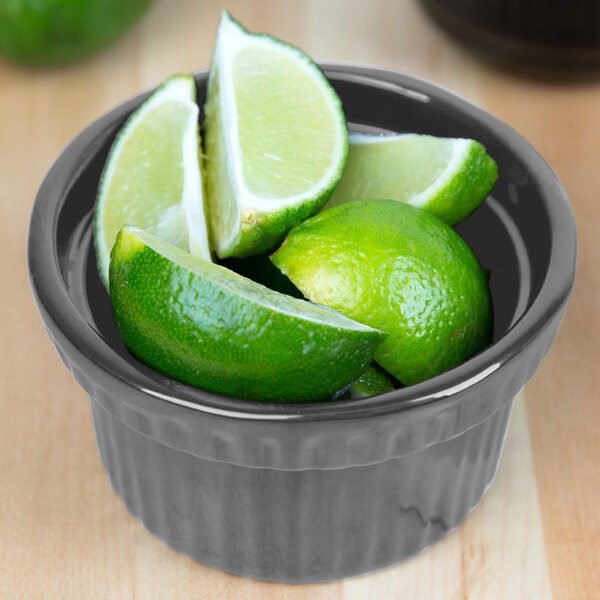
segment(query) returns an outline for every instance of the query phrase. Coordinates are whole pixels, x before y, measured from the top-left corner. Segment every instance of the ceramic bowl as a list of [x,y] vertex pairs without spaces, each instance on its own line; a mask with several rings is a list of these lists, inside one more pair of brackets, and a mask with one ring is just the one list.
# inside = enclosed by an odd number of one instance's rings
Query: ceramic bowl
[[[136,361],[125,348],[114,325],[109,297],[99,278],[95,263],[92,228],[94,202],[100,174],[115,136],[128,116],[151,92],[143,92],[106,113],[77,136],[56,160],[39,189],[31,217],[28,244],[28,265],[32,290],[46,329],[64,363],[88,394],[100,457],[113,487],[131,513],[152,533],[177,550],[204,564],[244,576],[283,582],[323,582],[366,573],[402,561],[441,539],[462,522],[481,499],[495,477],[515,396],[535,371],[551,345],[565,311],[573,282],[576,258],[576,234],[572,210],[564,190],[551,168],[528,142],[500,120],[454,94],[431,83],[393,71],[352,65],[330,64],[322,68],[340,94],[351,130],[423,133],[480,140],[498,164],[500,176],[491,196],[457,229],[489,272],[495,322],[493,344],[464,364],[421,383],[371,398],[315,404],[276,404],[246,401],[202,391],[171,380]],[[207,71],[195,73],[201,101],[206,91]]]

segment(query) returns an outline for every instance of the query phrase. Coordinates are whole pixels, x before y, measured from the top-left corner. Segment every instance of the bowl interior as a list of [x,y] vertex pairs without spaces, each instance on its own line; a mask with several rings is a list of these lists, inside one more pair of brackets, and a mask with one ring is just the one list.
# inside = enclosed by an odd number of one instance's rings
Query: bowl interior
[[[351,131],[372,132],[414,132],[440,136],[473,138],[481,142],[498,164],[499,179],[490,196],[471,216],[456,227],[490,275],[489,281],[494,309],[494,343],[502,338],[519,320],[538,294],[549,268],[551,248],[551,230],[543,196],[534,176],[498,133],[485,119],[489,117],[469,104],[432,86],[409,85],[401,86],[385,80],[358,75],[335,65],[325,71],[341,97]],[[109,297],[98,275],[93,244],[93,210],[99,179],[112,142],[127,117],[146,95],[140,95],[136,100],[116,108],[94,124],[97,134],[94,143],[88,147],[84,163],[67,185],[55,227],[57,260],[65,286],[76,308],[111,348],[132,365],[158,380],[164,377],[135,360],[127,351],[114,324]],[[204,98],[207,73],[198,73],[199,100]]]

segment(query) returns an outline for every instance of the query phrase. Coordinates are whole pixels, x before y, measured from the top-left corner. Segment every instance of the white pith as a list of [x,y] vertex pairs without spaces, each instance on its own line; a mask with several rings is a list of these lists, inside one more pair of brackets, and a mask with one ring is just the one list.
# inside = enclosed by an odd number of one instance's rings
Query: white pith
[[[110,153],[110,157],[102,177],[102,183],[98,200],[98,219],[101,224],[104,220],[106,191],[111,180],[120,156],[122,147],[146,115],[156,107],[166,102],[175,101],[188,107],[190,115],[182,141],[183,171],[184,180],[181,201],[185,211],[191,252],[207,260],[211,261],[203,204],[202,182],[198,158],[198,144],[197,133],[199,109],[195,99],[195,85],[190,77],[174,76],[169,79],[151,96],[143,104],[129,119],[120,133]],[[106,245],[104,236],[97,236],[100,247],[99,255],[103,272],[107,275],[110,250]]]
[[184,207],[188,229],[188,239],[190,252],[208,261],[212,261],[208,240],[207,226],[204,205],[204,198],[198,151],[198,125],[199,107],[193,100],[193,108],[190,112],[190,119],[183,137],[183,159],[184,183],[182,193],[182,202]]
[[[452,143],[452,148],[450,157],[444,169],[430,185],[419,193],[409,199],[407,203],[418,208],[423,208],[440,191],[446,187],[451,179],[461,170],[467,156],[473,144],[473,140],[462,138],[449,138]],[[383,135],[361,134],[357,133],[349,135],[349,145],[352,146],[371,144],[378,144],[393,143],[403,138],[423,137],[418,134],[401,134]]]
[[[316,198],[329,186],[340,169],[339,161],[333,160],[319,182],[301,194],[277,199],[265,198],[252,193],[248,188],[243,178],[241,148],[239,142],[239,133],[236,102],[232,66],[236,55],[245,48],[265,48],[293,58],[304,71],[322,87],[322,75],[313,64],[308,61],[305,55],[296,49],[267,36],[255,35],[247,32],[226,14],[222,18],[219,26],[212,68],[218,71],[219,83],[219,105],[222,123],[228,123],[223,132],[228,163],[227,168],[234,197],[237,204],[237,216],[236,225],[229,233],[229,238],[219,243],[220,249],[227,248],[233,245],[240,231],[243,212],[270,214],[300,204],[306,200]],[[340,116],[340,107],[334,95],[327,89],[323,94],[334,121],[341,123],[335,143],[333,157],[339,157],[343,152],[345,134]]]

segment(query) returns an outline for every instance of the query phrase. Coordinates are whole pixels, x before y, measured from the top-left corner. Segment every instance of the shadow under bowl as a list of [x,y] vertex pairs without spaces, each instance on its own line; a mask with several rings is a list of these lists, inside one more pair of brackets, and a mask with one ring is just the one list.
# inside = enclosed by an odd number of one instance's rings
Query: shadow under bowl
[[[92,231],[94,201],[101,172],[113,140],[126,119],[151,92],[141,93],[106,113],[77,136],[56,160],[41,186],[32,212],[28,242],[28,266],[32,290],[46,329],[64,363],[88,394],[100,456],[115,491],[145,527],[172,547],[202,563],[232,573],[267,580],[291,582],[322,582],[367,573],[406,559],[445,536],[466,518],[492,482],[499,462],[515,395],[534,373],[556,335],[572,289],[576,258],[576,234],[573,214],[566,193],[548,164],[519,134],[493,116],[452,93],[426,81],[388,70],[330,63],[322,68],[340,95],[352,131],[425,133],[440,136],[473,138],[481,142],[499,165],[499,179],[489,199],[456,228],[473,250],[484,268],[489,270],[495,322],[493,344],[460,366],[419,384],[370,398],[327,403],[275,404],[238,400],[186,386],[147,368],[128,353],[115,328],[109,299],[96,270]],[[207,71],[195,73],[201,100],[206,92]]]

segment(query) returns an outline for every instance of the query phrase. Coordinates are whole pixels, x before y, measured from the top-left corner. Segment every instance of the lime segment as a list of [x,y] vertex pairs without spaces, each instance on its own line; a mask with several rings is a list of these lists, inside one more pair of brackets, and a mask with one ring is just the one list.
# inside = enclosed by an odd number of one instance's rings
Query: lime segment
[[110,292],[117,327],[129,350],[147,365],[173,378],[209,391],[252,400],[282,402],[302,402],[326,400],[358,378],[370,362],[377,347],[387,336],[379,331],[354,321],[330,309],[272,291],[223,267],[200,259],[151,234],[126,225],[118,234],[110,265]]
[[342,179],[324,209],[348,202],[373,198],[392,199],[407,203],[432,213],[453,225],[464,219],[483,202],[498,178],[497,166],[481,144],[471,139],[453,138],[442,138],[418,134],[384,135],[352,134],[349,138],[349,153]]
[[195,101],[196,90],[193,76],[177,75],[170,78],[147,99],[125,124],[112,148],[103,173],[96,204],[95,225],[95,239],[99,271],[107,285],[110,252],[118,231],[126,223],[148,230],[178,246],[210,260],[203,204],[202,183],[199,160],[198,106]]
[[382,394],[394,390],[395,386],[393,378],[383,369],[375,363],[371,363],[359,378],[349,389],[347,393],[348,398],[362,398]]
[[347,153],[347,130],[340,100],[320,69],[300,50],[264,34],[251,34],[224,12],[219,26],[208,85],[204,131],[206,155],[206,174],[211,234],[220,257],[253,255],[270,250],[281,240],[292,226],[314,213],[326,202],[340,178]]

